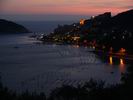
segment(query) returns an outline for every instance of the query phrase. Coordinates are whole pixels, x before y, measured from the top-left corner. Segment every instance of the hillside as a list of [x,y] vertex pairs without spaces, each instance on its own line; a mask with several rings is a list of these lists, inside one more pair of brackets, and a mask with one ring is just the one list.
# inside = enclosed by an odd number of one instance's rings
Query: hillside
[[1,19],[0,20],[0,34],[11,33],[27,33],[30,31],[27,29],[23,26],[10,21],[5,20]]
[[124,12],[117,14],[119,15],[114,16],[112,22],[113,20],[113,26],[116,27],[117,27],[122,30],[123,29],[130,31],[132,31],[133,33],[133,9],[125,12]]
[[133,44],[133,10],[131,10],[124,12],[120,13],[117,15],[113,17],[112,17],[111,21],[111,25],[108,30],[106,28],[106,31],[107,35],[101,39],[100,44],[105,45],[109,48],[110,47],[112,47],[116,49],[114,50],[119,50],[121,48],[125,48],[129,51],[128,52],[132,53],[133,47],[131,44],[132,42]]

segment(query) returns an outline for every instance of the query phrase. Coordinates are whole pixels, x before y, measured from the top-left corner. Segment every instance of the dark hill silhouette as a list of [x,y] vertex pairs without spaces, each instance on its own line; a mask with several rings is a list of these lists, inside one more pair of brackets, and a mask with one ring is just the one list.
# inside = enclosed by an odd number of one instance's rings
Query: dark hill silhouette
[[0,32],[1,34],[4,33],[2,34],[7,33],[26,33],[31,32],[23,26],[10,21],[4,20],[5,19],[0,19]]
[[124,12],[117,14],[119,15],[114,16],[112,20],[113,24],[112,28],[113,27],[117,27],[121,29],[125,29],[133,32],[133,9],[125,12]]
[[[99,44],[106,45],[108,47],[112,47],[116,49],[117,52],[120,48],[124,47],[122,48],[128,49],[126,50],[130,53],[133,53],[132,50],[133,52],[133,48],[131,44],[132,42],[133,44],[133,9],[125,12],[120,13],[117,15],[111,18],[111,20],[109,24],[105,24],[105,25],[109,26],[109,27],[105,29],[105,31],[107,34],[106,36],[102,38],[100,42],[102,42]],[[103,29],[104,27],[104,26],[103,24]]]
[[[113,30],[119,31],[121,32],[126,30],[130,32],[133,32],[133,9],[131,10],[130,10],[120,13],[115,16],[112,17],[110,12],[107,12],[103,14],[101,14],[97,16],[94,16],[96,17],[88,20],[87,19],[84,26],[82,26],[82,33],[89,29],[89,34],[92,33],[102,34],[103,33],[109,33]],[[91,31],[92,30],[94,31]]]

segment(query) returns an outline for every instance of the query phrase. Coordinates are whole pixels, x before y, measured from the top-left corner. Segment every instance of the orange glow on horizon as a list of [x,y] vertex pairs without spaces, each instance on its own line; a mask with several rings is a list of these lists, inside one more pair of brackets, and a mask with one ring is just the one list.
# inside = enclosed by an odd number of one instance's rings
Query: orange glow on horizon
[[5,3],[1,3],[0,1],[0,16],[1,14],[3,18],[8,19],[8,18],[12,20],[76,20],[76,21],[80,19],[81,18],[90,19],[91,16],[96,16],[100,14],[102,14],[106,12],[111,12],[113,16],[121,12],[125,11],[130,10],[133,5],[132,2],[132,0],[115,0],[111,1],[105,0],[53,0],[55,1],[51,0],[1,0]]
[[[21,0],[14,0],[14,3],[13,1],[9,1],[11,2],[4,5],[6,6],[4,7],[2,12],[12,14],[61,14],[78,15],[92,15],[92,16],[106,12],[113,12],[111,13],[116,14],[123,11],[129,10],[129,8],[123,7],[119,7],[115,6],[115,7],[112,6],[106,7],[106,5],[104,5],[101,7],[97,6],[99,1],[95,1],[96,4],[93,5],[91,4],[86,5],[88,4],[84,3],[88,1],[86,0],[84,0],[84,2],[81,0],[79,0],[79,2],[83,2],[83,4],[79,4],[77,0],[77,3],[76,4],[74,3],[70,3],[70,1],[65,0],[61,1],[63,0],[55,0],[55,2],[51,1],[53,0],[48,1],[40,0],[31,0],[27,1]],[[108,1],[102,0],[104,1],[103,4],[107,2]],[[92,0],[91,2],[93,2]],[[57,1],[59,2],[56,2]]]

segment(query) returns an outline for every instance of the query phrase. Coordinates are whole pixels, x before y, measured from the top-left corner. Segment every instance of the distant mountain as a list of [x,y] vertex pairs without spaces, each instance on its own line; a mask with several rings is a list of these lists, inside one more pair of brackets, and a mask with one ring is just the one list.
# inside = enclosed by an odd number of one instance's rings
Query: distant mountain
[[2,34],[7,33],[9,34],[10,33],[29,33],[30,31],[23,26],[10,21],[4,20],[5,19],[0,19],[0,34],[4,33]]

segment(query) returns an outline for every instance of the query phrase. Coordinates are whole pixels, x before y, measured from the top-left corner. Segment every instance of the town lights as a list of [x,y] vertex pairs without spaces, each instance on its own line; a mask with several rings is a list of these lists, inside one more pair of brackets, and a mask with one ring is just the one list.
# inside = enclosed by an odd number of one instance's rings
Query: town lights
[[124,65],[124,62],[122,58],[120,60],[120,65]]
[[85,19],[81,19],[80,21],[80,25],[84,25]]
[[125,55],[126,49],[122,48],[119,50],[119,54],[121,55]]

